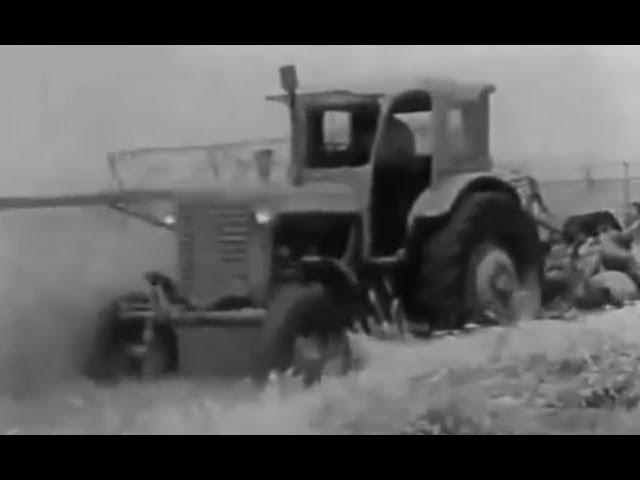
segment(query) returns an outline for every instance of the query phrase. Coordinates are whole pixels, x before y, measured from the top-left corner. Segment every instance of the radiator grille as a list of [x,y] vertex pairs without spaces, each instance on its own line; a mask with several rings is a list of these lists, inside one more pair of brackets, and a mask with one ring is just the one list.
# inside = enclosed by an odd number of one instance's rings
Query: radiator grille
[[186,293],[198,300],[212,300],[230,292],[238,286],[233,284],[239,280],[246,282],[248,277],[248,265],[247,258],[251,216],[248,210],[219,208],[202,205],[182,207],[179,213],[179,232],[178,257],[181,286]]
[[219,210],[213,214],[217,216],[218,222],[218,250],[221,261],[228,264],[231,263],[244,262],[246,259],[248,235],[249,235],[249,217],[246,211]]

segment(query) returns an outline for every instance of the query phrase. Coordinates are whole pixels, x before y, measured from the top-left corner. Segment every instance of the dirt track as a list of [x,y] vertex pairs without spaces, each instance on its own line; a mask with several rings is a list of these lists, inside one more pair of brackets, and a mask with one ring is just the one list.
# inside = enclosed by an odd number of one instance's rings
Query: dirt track
[[[19,400],[6,397],[0,401],[0,427],[4,433],[175,434],[385,434],[447,431],[446,418],[459,422],[449,427],[457,432],[482,433],[640,433],[640,417],[636,410],[587,408],[580,404],[576,380],[590,374],[595,390],[622,373],[633,379],[637,378],[635,354],[640,354],[640,307],[634,306],[568,323],[552,321],[524,324],[514,329],[493,329],[462,337],[440,339],[430,343],[387,343],[357,339],[360,351],[369,364],[364,370],[342,379],[329,379],[310,391],[304,391],[291,379],[259,393],[246,382],[208,383],[171,380],[145,386],[130,384],[111,389],[101,389],[74,381]],[[598,363],[598,353],[605,361],[625,359],[633,360],[609,367]],[[626,399],[635,399],[635,384],[627,387]]]

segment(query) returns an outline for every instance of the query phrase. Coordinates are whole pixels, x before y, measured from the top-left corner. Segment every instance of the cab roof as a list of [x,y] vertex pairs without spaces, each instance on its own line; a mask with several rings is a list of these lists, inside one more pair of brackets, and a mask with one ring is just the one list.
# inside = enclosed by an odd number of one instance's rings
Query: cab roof
[[[297,97],[305,97],[311,100],[318,100],[328,95],[339,95],[351,97],[355,100],[359,99],[364,100],[392,96],[405,92],[419,90],[429,94],[445,96],[457,102],[469,102],[476,101],[482,94],[492,94],[495,90],[495,86],[487,83],[462,82],[450,79],[430,77],[418,77],[414,78],[390,79],[379,81],[370,81],[337,87],[330,85],[302,85],[296,92]],[[289,97],[285,94],[267,96],[268,100],[287,102]]]

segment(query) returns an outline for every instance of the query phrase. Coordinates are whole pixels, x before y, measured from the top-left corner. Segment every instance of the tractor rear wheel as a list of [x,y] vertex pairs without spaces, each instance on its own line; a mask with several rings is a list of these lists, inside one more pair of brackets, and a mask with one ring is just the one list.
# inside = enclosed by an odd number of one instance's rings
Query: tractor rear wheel
[[282,286],[274,296],[266,318],[258,351],[256,368],[257,380],[262,383],[267,380],[271,372],[282,373],[289,371],[302,377],[305,385],[309,386],[319,381],[323,374],[346,374],[351,367],[351,352],[347,331],[351,323],[349,310],[335,301],[328,289],[320,284],[315,283],[307,285],[290,284]]
[[535,222],[516,200],[504,193],[482,192],[468,196],[454,212],[444,228],[426,240],[422,247],[416,300],[420,311],[434,328],[461,328],[466,322],[483,323],[504,323],[525,317],[533,318],[539,313],[541,301],[542,261],[542,249]]

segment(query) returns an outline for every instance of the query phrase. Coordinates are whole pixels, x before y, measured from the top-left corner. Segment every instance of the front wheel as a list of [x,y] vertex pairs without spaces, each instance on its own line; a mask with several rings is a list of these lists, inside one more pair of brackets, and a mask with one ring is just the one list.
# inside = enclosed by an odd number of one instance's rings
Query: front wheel
[[299,285],[283,285],[275,294],[267,315],[257,357],[256,371],[258,380],[264,382],[271,372],[283,373],[289,371],[302,377],[305,385],[309,386],[319,381],[324,374],[335,375],[342,375],[347,373],[351,367],[352,355],[347,332],[352,314],[347,309],[337,303],[329,290],[319,284]]
[[542,251],[535,222],[516,200],[507,194],[495,192],[481,192],[468,196],[452,215],[447,224],[440,232],[425,240],[421,253],[417,287],[415,291],[415,301],[421,314],[437,328],[459,328],[468,322],[483,323],[488,321],[502,323],[525,317],[534,317],[539,313],[541,303]]
[[177,345],[174,332],[168,327],[157,327],[154,332],[153,340],[146,345],[143,345],[144,322],[123,322],[119,315],[118,303],[122,301],[129,302],[145,302],[149,298],[144,294],[135,292],[121,297],[111,302],[100,312],[98,330],[86,373],[89,378],[97,382],[111,382],[129,378],[137,378],[148,379],[164,376],[175,370],[177,366]]

